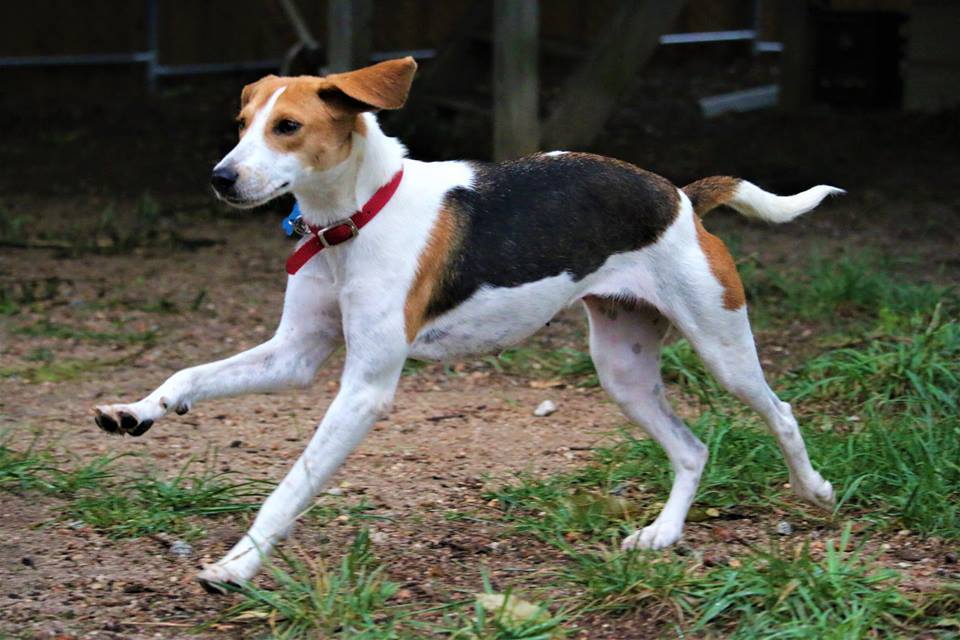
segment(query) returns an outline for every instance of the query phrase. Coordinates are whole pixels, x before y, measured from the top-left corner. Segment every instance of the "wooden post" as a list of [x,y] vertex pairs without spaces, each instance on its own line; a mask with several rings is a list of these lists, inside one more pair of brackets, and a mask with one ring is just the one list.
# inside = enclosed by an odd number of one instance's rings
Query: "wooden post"
[[331,72],[343,72],[367,65],[370,61],[372,0],[327,0],[327,42],[328,60],[327,69]]
[[540,142],[538,105],[539,93],[538,62],[539,0],[495,0],[493,8],[493,98],[494,158],[499,161],[537,152]]
[[659,46],[659,37],[672,26],[684,4],[684,0],[621,0],[608,26],[601,33],[599,42],[568,80],[562,92],[557,105],[545,124],[543,134],[543,147],[549,149],[572,150],[590,145],[599,133],[625,92],[629,89],[636,73]]
[[811,25],[810,8],[806,0],[779,0],[779,21],[778,28],[784,48],[781,58],[781,80],[780,103],[785,110],[796,110],[805,108],[812,103],[814,86],[813,51],[813,32]]

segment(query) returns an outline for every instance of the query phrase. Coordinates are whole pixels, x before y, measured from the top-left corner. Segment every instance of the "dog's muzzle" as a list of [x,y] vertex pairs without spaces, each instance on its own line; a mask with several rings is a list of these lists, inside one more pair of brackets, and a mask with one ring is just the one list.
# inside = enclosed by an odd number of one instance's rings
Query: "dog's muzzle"
[[211,184],[214,189],[220,196],[227,197],[235,195],[235,188],[239,175],[237,171],[229,167],[219,167],[215,168],[211,176]]

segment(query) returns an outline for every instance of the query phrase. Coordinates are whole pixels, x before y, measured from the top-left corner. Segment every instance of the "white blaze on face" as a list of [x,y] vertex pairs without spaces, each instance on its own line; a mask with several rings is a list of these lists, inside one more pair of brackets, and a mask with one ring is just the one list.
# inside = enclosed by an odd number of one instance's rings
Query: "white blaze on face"
[[271,96],[264,105],[254,116],[242,138],[234,148],[214,168],[230,168],[238,173],[234,195],[229,198],[230,203],[237,206],[250,207],[256,206],[285,193],[300,170],[300,163],[286,154],[279,153],[266,143],[266,130],[277,101],[287,87],[280,87]]

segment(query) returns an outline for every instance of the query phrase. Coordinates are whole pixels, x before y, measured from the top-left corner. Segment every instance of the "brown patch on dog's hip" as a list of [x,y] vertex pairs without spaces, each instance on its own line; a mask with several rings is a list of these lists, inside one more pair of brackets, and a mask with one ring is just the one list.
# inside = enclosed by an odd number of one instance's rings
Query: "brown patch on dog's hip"
[[723,241],[706,230],[698,216],[694,216],[698,241],[707,258],[711,271],[723,287],[723,305],[726,310],[737,310],[745,304],[745,292],[733,258]]

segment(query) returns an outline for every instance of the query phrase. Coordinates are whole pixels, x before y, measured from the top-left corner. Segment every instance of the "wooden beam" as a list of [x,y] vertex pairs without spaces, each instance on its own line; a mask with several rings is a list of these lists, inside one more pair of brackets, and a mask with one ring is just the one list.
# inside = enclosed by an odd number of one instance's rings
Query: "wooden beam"
[[575,149],[589,146],[599,134],[618,103],[631,85],[637,71],[646,63],[658,46],[659,36],[671,28],[684,4],[684,0],[620,0],[619,5],[606,29],[602,30],[599,42],[568,80],[543,130],[543,147],[549,149]]
[[371,41],[372,0],[327,0],[327,34],[326,43],[328,55],[327,70],[331,72],[347,71],[367,65],[370,61]]
[[811,23],[810,8],[806,0],[780,0],[778,17],[780,38],[784,46],[781,58],[780,105],[787,110],[800,110],[809,106],[813,101],[814,79],[813,29]]
[[493,88],[494,158],[499,161],[533,153],[539,149],[539,119],[538,108],[539,88],[538,65],[539,1],[535,0],[495,0],[493,10]]

